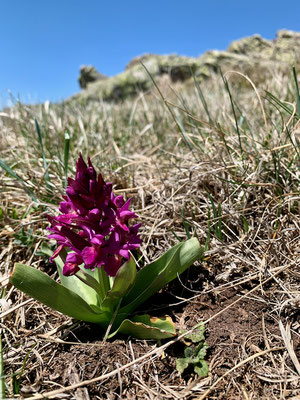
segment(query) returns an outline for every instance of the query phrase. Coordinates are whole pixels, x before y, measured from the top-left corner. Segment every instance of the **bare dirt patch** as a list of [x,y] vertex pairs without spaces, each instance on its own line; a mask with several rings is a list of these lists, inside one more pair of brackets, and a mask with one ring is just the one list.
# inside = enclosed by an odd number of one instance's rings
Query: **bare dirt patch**
[[[68,391],[64,396],[79,399],[168,399],[173,398],[196,399],[220,377],[236,366],[240,362],[268,348],[284,347],[277,320],[273,316],[272,303],[267,296],[257,299],[258,290],[251,295],[241,298],[252,287],[256,287],[256,281],[224,290],[220,289],[199,296],[184,303],[168,307],[178,327],[189,329],[199,322],[211,319],[206,328],[206,335],[209,348],[207,359],[210,365],[210,373],[208,378],[201,379],[189,370],[181,376],[176,369],[176,358],[182,357],[184,346],[183,340],[173,344],[155,358],[150,357],[119,373],[118,369],[157,347],[156,343],[121,337],[109,342],[99,340],[100,333],[94,325],[81,324],[54,334],[50,339],[63,340],[61,344],[42,339],[44,335],[29,335],[36,344],[36,353],[31,355],[31,365],[36,365],[22,382],[22,393],[25,397],[99,377],[116,369],[115,375],[108,379]],[[274,351],[250,361],[233,371],[213,389],[207,398],[214,399],[244,399],[247,394],[253,399],[268,399],[291,398],[299,393],[294,367],[287,354],[282,358],[278,352]],[[151,312],[156,312],[161,315],[165,302],[173,298],[172,293],[180,293],[188,299],[189,293],[186,289],[182,293],[182,285],[178,282],[152,299]],[[300,351],[300,340],[296,333],[297,319],[295,314],[290,322],[295,352]],[[31,332],[38,326],[35,313],[27,312],[26,323],[27,332]],[[280,371],[283,362],[289,374],[284,380]],[[40,361],[36,354],[43,349],[43,357]],[[268,288],[268,293],[275,289],[271,283]],[[196,271],[200,267],[194,267],[191,276]],[[52,319],[55,315],[48,315],[48,319]]]

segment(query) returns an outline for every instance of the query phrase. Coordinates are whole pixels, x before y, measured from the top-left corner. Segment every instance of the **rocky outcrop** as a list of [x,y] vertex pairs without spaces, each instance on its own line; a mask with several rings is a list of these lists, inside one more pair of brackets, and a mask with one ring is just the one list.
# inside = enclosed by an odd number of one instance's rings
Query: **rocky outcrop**
[[264,39],[259,35],[255,35],[251,37],[247,37],[233,42],[228,48],[228,51],[237,54],[243,54],[249,57],[254,57],[259,59],[263,59],[293,63],[299,63],[300,59],[300,32],[296,32],[285,30],[281,30],[277,32],[277,37],[272,41]]
[[248,37],[235,41],[231,43],[227,50],[228,52],[243,55],[261,58],[265,58],[269,59],[272,55],[273,51],[273,46],[272,42],[262,38],[261,36],[256,34],[251,37]]
[[297,64],[300,63],[300,32],[297,32],[285,30],[282,30],[277,33],[277,38],[273,41],[274,49],[273,58],[280,61],[289,63],[293,63]]
[[289,72],[291,64],[300,65],[300,32],[282,30],[277,33],[277,37],[273,41],[264,39],[259,34],[232,42],[226,51],[209,51],[196,58],[176,55],[159,55],[147,54],[134,58],[126,67],[125,71],[113,77],[107,79],[92,67],[84,67],[85,78],[80,84],[85,90],[81,91],[75,98],[94,100],[102,99],[107,101],[116,100],[123,100],[140,92],[144,92],[154,86],[149,74],[155,79],[168,74],[171,82],[186,81],[194,75],[198,80],[208,79],[221,68],[223,72],[230,70],[236,70],[257,78],[262,81],[271,74],[275,67]]
[[149,73],[155,79],[160,76],[168,74],[172,82],[183,81],[190,78],[197,70],[200,66],[199,60],[195,58],[175,55],[164,56],[162,55],[146,55],[135,59],[127,66],[124,72],[119,74],[104,81],[98,81],[89,85],[88,89],[81,92],[77,97],[94,100],[100,97],[107,101],[114,100],[122,100],[139,92],[146,91],[152,87],[153,83],[149,76]]
[[80,67],[80,74],[78,80],[80,87],[80,88],[85,89],[89,86],[88,85],[96,81],[109,79],[108,78],[108,77],[104,75],[99,73],[96,69],[96,68],[90,65],[86,66],[85,65]]

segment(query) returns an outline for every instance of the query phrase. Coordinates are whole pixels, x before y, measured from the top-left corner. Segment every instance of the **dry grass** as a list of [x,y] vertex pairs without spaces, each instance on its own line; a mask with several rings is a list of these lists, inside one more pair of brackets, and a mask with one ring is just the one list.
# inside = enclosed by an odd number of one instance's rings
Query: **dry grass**
[[[299,399],[299,287],[300,228],[299,208],[299,120],[296,114],[295,90],[289,78],[275,72],[272,79],[255,89],[241,76],[231,75],[229,82],[235,108],[234,116],[228,92],[219,76],[201,86],[207,105],[207,115],[193,84],[170,88],[166,79],[158,83],[173,112],[173,116],[155,91],[120,104],[100,103],[27,106],[22,105],[0,112],[1,158],[20,178],[14,178],[2,169],[0,173],[1,197],[1,243],[0,280],[2,288],[1,329],[7,397],[13,397],[13,381],[20,382],[19,396],[35,399],[45,397],[87,399]],[[195,234],[206,249],[204,259],[146,305],[152,314],[171,314],[179,328],[191,329],[201,320],[206,323],[210,370],[208,378],[200,379],[192,373],[180,376],[175,367],[176,356],[180,358],[183,344],[181,336],[163,344],[120,338],[104,345],[95,327],[79,324],[29,299],[8,284],[8,277],[15,261],[31,264],[56,277],[55,268],[39,255],[39,247],[47,235],[44,212],[54,212],[62,194],[64,182],[64,134],[67,129],[71,136],[69,175],[74,173],[74,161],[79,151],[91,157],[106,179],[114,182],[115,190],[134,198],[134,205],[143,225],[142,262],[154,259],[180,239]],[[41,127],[46,168],[34,124],[35,117]],[[263,89],[267,89],[282,101],[281,105],[267,99]],[[291,113],[283,108],[289,104]]]

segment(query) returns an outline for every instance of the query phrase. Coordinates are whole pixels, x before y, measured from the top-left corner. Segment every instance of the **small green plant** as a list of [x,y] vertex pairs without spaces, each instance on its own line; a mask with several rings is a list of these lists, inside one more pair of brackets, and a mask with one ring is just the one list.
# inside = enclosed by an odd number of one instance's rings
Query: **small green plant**
[[29,247],[33,246],[35,242],[35,238],[33,232],[34,231],[30,228],[29,227],[26,231],[23,226],[18,232],[14,234],[15,242],[15,244],[19,245],[23,247]]
[[213,214],[213,222],[212,224],[211,213],[209,209],[208,212],[208,227],[210,232],[213,231],[216,237],[221,241],[223,240],[223,235],[222,226],[223,228],[222,219],[222,211],[221,204],[219,203],[216,208],[216,206],[213,199],[211,195],[207,192],[207,196],[208,196],[211,203]]
[[19,371],[12,374],[12,387],[13,393],[14,395],[18,395],[20,394],[21,386],[21,379],[24,373],[25,367],[28,360],[30,354],[34,347],[36,347],[37,344],[33,344],[31,348],[28,351],[24,359],[20,370]]
[[[206,327],[202,324],[196,330],[189,334],[184,337],[185,348],[184,351],[184,357],[176,359],[176,369],[182,374],[187,368],[192,367],[197,374],[201,377],[205,377],[208,375],[209,369],[207,362],[205,360],[206,355],[208,346],[205,340],[204,332]],[[181,334],[185,333],[184,331],[180,331]]]

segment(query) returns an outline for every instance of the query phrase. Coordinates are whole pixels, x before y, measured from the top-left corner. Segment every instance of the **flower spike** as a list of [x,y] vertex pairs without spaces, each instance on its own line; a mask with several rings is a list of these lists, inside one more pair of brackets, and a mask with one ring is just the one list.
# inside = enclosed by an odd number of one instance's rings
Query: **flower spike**
[[89,158],[87,166],[80,152],[76,165],[75,179],[68,178],[68,187],[59,208],[61,214],[55,217],[47,216],[52,226],[48,229],[52,232],[48,237],[56,240],[58,245],[51,258],[55,258],[65,247],[71,251],[68,255],[63,270],[64,276],[70,276],[75,274],[80,270],[79,265],[83,264],[85,269],[93,269],[103,267],[109,276],[115,276],[122,264],[130,258],[129,251],[137,248],[141,245],[141,240],[138,234],[138,230],[141,224],[129,225],[129,221],[137,216],[133,211],[129,210],[130,200],[125,201],[122,195],[115,196],[112,192],[112,184],[104,181],[101,174],[97,174]]

